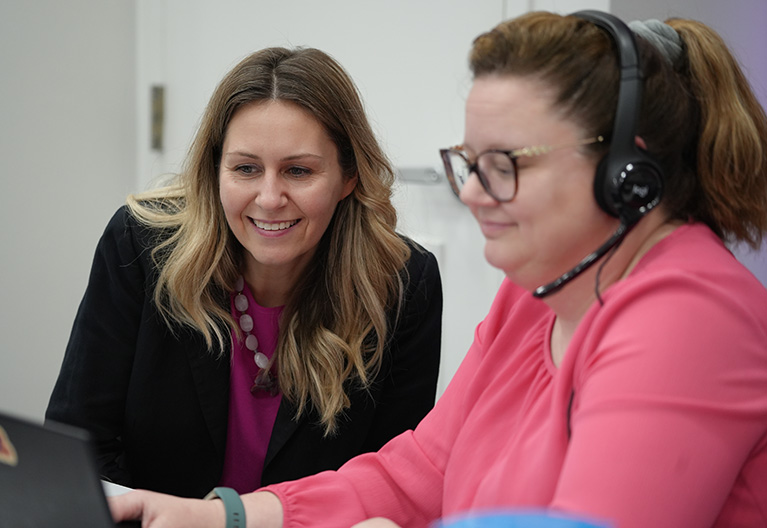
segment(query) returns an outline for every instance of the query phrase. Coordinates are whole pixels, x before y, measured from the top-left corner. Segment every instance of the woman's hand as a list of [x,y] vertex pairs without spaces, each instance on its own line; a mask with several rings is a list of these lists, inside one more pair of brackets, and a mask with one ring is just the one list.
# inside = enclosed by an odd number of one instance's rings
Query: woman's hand
[[356,524],[351,528],[400,528],[397,524],[390,520],[385,518],[378,517],[376,518],[372,518]]
[[225,528],[225,514],[223,504],[220,500],[212,500],[186,499],[148,491],[138,490],[121,495],[108,498],[109,506],[113,517],[116,522],[127,520],[141,519],[142,528]]

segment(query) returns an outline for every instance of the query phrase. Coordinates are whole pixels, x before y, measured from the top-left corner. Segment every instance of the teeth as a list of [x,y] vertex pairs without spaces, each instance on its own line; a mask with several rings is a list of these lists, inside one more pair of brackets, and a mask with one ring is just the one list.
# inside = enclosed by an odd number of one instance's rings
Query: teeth
[[258,228],[263,229],[269,231],[274,231],[283,230],[291,227],[297,223],[297,220],[286,222],[270,223],[262,222],[257,220],[253,220],[253,222]]

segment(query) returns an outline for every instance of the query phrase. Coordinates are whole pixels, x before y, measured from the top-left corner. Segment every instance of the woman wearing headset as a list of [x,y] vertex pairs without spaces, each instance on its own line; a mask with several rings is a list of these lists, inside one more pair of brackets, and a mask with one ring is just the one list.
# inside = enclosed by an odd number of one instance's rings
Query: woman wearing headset
[[[648,21],[627,27],[607,15],[590,12],[567,17],[537,12],[504,23],[475,40],[470,61],[475,80],[467,102],[464,145],[443,152],[448,174],[478,221],[486,239],[485,258],[508,275],[486,319],[477,328],[473,345],[444,395],[415,431],[398,436],[376,453],[356,457],[339,470],[276,486],[242,497],[248,527],[297,526],[427,526],[436,519],[463,512],[503,508],[539,508],[582,516],[620,527],[759,527],[767,522],[767,290],[731,254],[723,242],[741,240],[757,248],[767,230],[767,119],[730,52],[712,29],[690,20]],[[148,526],[170,526],[186,507],[211,526],[231,526],[238,499],[216,490],[225,500],[194,504],[138,491],[112,504],[117,518],[142,516]],[[636,81],[635,54],[644,82]]]

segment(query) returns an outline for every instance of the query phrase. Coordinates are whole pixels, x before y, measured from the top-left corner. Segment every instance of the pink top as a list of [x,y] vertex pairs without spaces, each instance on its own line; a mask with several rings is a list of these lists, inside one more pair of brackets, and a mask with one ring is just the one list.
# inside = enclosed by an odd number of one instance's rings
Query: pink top
[[505,280],[486,319],[477,328],[474,343],[442,398],[414,432],[404,432],[376,453],[356,457],[339,470],[268,487],[282,499],[286,527],[343,527],[372,516],[386,516],[404,527],[425,527],[436,518],[464,511],[503,508],[549,508],[609,522],[621,528],[767,527],[767,291],[729,252],[707,227],[700,225],[682,226],[651,249],[627,279],[613,285],[603,295],[604,307],[596,303],[587,311],[558,369],[552,363],[548,340],[555,316],[546,304]]
[[[223,473],[219,485],[233,488],[240,493],[250,492],[259,487],[268,446],[281,399],[281,394],[273,396],[263,390],[252,394],[250,389],[259,370],[254,360],[254,353],[237,340],[236,334],[232,331],[232,359],[230,375],[229,411],[226,449]],[[251,333],[259,340],[258,350],[271,359],[276,346],[279,328],[278,323],[282,307],[268,308],[257,305],[246,283],[243,292],[248,300],[247,313],[253,318],[254,328]],[[236,319],[240,316],[234,305],[232,294],[231,309]]]

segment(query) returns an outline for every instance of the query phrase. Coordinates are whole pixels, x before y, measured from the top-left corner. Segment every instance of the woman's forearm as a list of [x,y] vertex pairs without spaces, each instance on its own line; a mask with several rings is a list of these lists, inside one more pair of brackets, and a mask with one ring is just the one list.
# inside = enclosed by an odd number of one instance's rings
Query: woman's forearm
[[241,496],[245,508],[246,516],[247,528],[283,528],[283,508],[281,503],[277,496],[270,492],[258,491],[247,494]]

